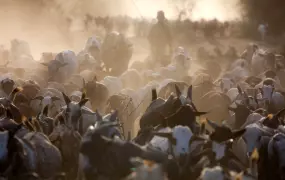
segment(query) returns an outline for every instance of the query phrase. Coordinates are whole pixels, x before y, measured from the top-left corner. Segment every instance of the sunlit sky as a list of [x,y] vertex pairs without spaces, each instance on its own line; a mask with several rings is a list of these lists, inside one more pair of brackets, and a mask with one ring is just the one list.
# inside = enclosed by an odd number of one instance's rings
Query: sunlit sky
[[144,17],[149,18],[153,18],[158,10],[164,10],[168,18],[177,18],[178,14],[178,10],[183,8],[185,10],[189,11],[190,7],[185,7],[187,3],[192,3],[193,5],[192,13],[188,12],[188,16],[195,20],[198,20],[202,18],[207,19],[211,19],[216,18],[222,21],[225,20],[231,20],[239,18],[239,9],[237,5],[237,0],[195,0],[197,1],[192,0],[188,0],[188,2],[184,4],[180,3],[183,1],[175,0],[125,0],[126,5],[128,14],[135,16],[140,16],[140,13]]

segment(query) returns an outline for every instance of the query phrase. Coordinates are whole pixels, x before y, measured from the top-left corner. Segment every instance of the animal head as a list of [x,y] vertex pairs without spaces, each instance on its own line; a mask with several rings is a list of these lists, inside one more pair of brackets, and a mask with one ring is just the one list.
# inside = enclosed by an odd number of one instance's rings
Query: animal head
[[260,140],[262,136],[272,136],[274,132],[273,130],[262,125],[258,123],[253,123],[255,124],[251,124],[245,127],[246,131],[245,132],[242,136],[243,140],[245,141],[248,155],[250,157],[251,154],[254,150],[256,148],[258,149],[260,146]]
[[10,94],[13,89],[15,85],[15,83],[12,79],[8,78],[6,78],[1,81],[1,86],[4,91],[6,94]]
[[61,98],[57,96],[51,94],[51,93],[47,93],[44,95],[42,95],[34,97],[32,100],[39,100],[40,102],[39,104],[41,112],[42,112],[45,107],[48,107],[50,109],[55,107],[56,100],[57,101],[61,101]]
[[196,118],[197,116],[201,116],[207,114],[207,112],[200,112],[195,110],[192,106],[188,105],[183,105],[179,107],[176,112],[175,112],[169,116],[163,119],[162,125],[165,127],[167,126],[172,127],[174,127],[178,125],[188,126],[189,127],[194,131],[196,130]]
[[[183,157],[189,153],[189,146],[190,140],[193,134],[190,128],[186,126],[183,126],[180,125],[176,126],[172,129],[168,128],[152,133],[156,136],[152,139],[150,143],[155,146],[165,146],[160,148],[163,149],[167,150],[171,152],[173,149],[173,155],[178,158]],[[165,143],[160,144],[161,142],[162,141]],[[155,137],[158,136],[160,137]]]
[[[120,124],[118,120],[118,111],[116,110],[111,113],[108,114],[103,117],[102,117],[98,111],[96,111],[97,120],[94,126],[95,129],[97,129],[96,131],[101,135],[109,138],[113,138],[116,136],[120,138],[122,138],[122,134],[120,130],[117,128],[121,125]],[[117,122],[117,126],[112,126],[112,124],[116,124]],[[101,128],[101,127],[105,127],[106,128]]]
[[225,78],[220,78],[222,79],[218,80],[218,83],[220,83],[220,87],[222,91],[222,92],[227,93],[229,89],[230,90],[232,87],[233,89],[235,85],[235,81],[233,79]]
[[63,97],[66,104],[65,115],[66,118],[68,123],[76,130],[80,130],[80,120],[82,113],[81,114],[81,109],[89,99],[87,99],[85,93],[82,93],[81,99],[79,103],[71,101],[69,97],[64,93],[62,92]]
[[267,127],[275,129],[277,129],[281,124],[283,127],[284,123],[282,118],[281,120],[283,113],[284,115],[285,108],[282,109],[275,114],[269,114],[267,117],[263,118],[262,124],[266,126]]
[[239,130],[235,131],[232,131],[229,127],[221,125],[219,125],[214,122],[207,119],[207,123],[215,130],[210,134],[210,138],[211,140],[219,143],[227,141],[231,139],[236,139],[240,137],[244,134],[246,130],[244,129]]
[[187,53],[183,47],[178,47],[177,51],[173,58],[174,62],[178,65],[184,68],[188,69],[190,65],[190,58]]
[[272,99],[272,95],[273,95],[275,89],[274,86],[270,85],[264,85],[258,90],[260,90],[263,100],[267,101],[266,100],[270,102],[268,103],[270,103]]

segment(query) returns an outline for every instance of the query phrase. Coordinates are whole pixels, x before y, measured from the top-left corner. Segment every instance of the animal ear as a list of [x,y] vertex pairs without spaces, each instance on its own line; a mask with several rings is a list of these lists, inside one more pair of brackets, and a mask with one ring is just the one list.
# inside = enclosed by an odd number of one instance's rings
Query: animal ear
[[191,100],[192,102],[192,91],[193,87],[194,86],[190,85],[187,92],[187,98]]
[[157,93],[156,89],[152,89],[152,101],[156,100],[158,96],[157,97]]
[[242,90],[240,86],[238,85],[237,84],[238,93],[241,94],[242,94]]
[[208,124],[214,129],[218,128],[219,126],[219,125],[212,121],[208,119],[206,119]]
[[118,110],[116,110],[111,114],[110,118],[111,119],[109,120],[113,122],[117,120],[118,116]]
[[172,103],[174,99],[174,96],[172,92],[166,101],[166,103],[164,104]]
[[81,108],[83,106],[90,100],[87,98],[83,99],[81,99],[79,103],[78,103]]
[[43,110],[43,113],[41,113],[45,116],[48,116],[48,105],[46,105]]
[[180,97],[182,94],[178,86],[175,84],[175,88],[177,97]]
[[66,104],[67,105],[71,103],[71,102],[70,98],[63,92],[62,91],[63,98],[64,96],[64,100]]
[[246,131],[246,129],[243,129],[233,132],[232,139],[235,139],[241,137]]

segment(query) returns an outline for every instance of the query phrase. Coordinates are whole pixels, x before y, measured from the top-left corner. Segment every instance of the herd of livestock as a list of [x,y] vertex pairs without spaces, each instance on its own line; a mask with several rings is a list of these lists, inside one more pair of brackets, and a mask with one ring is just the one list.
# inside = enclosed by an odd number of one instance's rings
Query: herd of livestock
[[[240,55],[231,47],[226,54],[220,53],[211,56],[201,47],[195,57],[190,56],[183,47],[177,47],[167,66],[159,67],[149,56],[146,60],[130,62],[135,47],[128,38],[117,32],[109,32],[102,41],[95,37],[89,38],[83,50],[77,54],[70,50],[63,51],[57,54],[43,53],[41,60],[37,61],[33,59],[27,42],[16,39],[11,42],[11,49],[1,49],[0,58],[4,63],[0,68],[0,130],[0,179],[32,179],[49,180],[53,179],[80,180],[106,179],[113,180],[123,179],[188,180],[196,179],[207,180],[241,179],[278,180],[285,180],[285,129],[284,124],[285,96],[285,57],[267,50],[250,43]],[[198,68],[190,74],[195,63]]]

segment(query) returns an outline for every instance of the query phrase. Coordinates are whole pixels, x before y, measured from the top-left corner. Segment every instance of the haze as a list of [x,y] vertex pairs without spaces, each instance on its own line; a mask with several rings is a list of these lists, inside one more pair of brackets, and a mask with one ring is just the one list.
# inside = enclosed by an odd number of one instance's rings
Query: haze
[[[65,49],[79,50],[83,45],[87,37],[91,35],[82,28],[83,23],[80,23],[87,13],[94,15],[129,15],[134,17],[155,18],[157,10],[164,10],[168,18],[173,19],[177,18],[180,10],[186,11],[186,18],[191,18],[195,20],[203,19],[211,19],[216,18],[222,21],[236,19],[240,18],[240,11],[237,5],[237,0],[199,0],[195,1],[177,0],[116,0],[52,0],[48,1],[32,0],[0,0],[1,4],[0,9],[0,20],[1,22],[0,37],[1,44],[8,46],[11,39],[16,38],[27,40],[30,44],[33,54],[37,60],[40,56],[41,52],[48,51],[56,52]],[[67,17],[78,23],[74,23],[74,30],[81,30],[81,32],[71,32],[71,30],[67,25]]]

